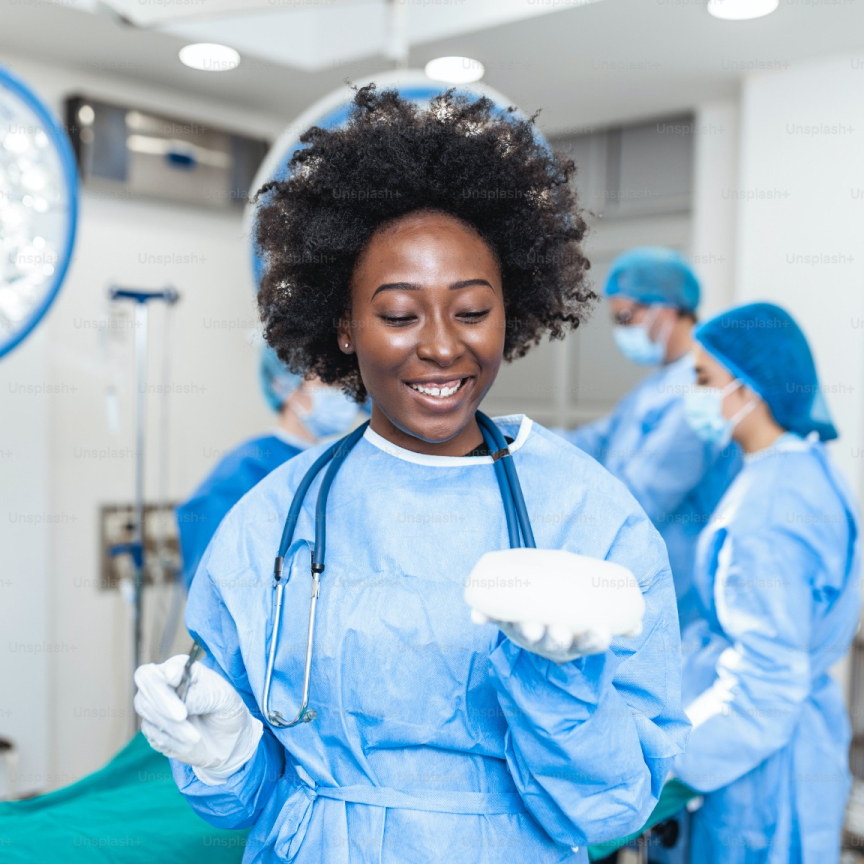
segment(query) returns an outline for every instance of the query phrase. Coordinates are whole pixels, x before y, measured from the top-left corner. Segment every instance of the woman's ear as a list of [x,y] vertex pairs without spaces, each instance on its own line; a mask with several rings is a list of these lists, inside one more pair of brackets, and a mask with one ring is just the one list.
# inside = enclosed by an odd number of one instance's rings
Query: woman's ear
[[337,329],[337,334],[338,346],[341,351],[346,354],[354,354],[354,349],[353,336],[351,332],[350,323],[347,318],[343,318],[340,323]]

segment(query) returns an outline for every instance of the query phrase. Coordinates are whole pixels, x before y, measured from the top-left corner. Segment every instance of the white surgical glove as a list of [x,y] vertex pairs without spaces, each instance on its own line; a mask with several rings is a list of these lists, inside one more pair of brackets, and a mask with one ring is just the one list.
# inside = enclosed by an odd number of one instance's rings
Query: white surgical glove
[[486,553],[474,567],[465,588],[465,598],[471,609],[472,620],[479,624],[494,623],[511,640],[525,649],[559,664],[608,650],[614,637],[635,637],[641,633],[644,610],[644,599],[633,574],[621,565],[560,550],[512,549]]
[[511,622],[489,619],[481,613],[472,609],[472,620],[480,625],[490,622],[498,626],[509,639],[527,650],[560,664],[588,655],[605,652],[609,648],[612,638],[611,633],[604,629],[595,629],[579,633],[562,624],[545,625],[538,621]]
[[167,756],[192,766],[195,774],[205,785],[218,785],[248,762],[256,751],[264,729],[261,721],[253,717],[233,687],[216,672],[197,663],[193,664],[185,705],[174,690],[180,683],[188,655],[176,655],[163,663],[143,665],[135,671],[134,679],[138,689],[134,702],[135,709],[142,719],[142,731],[153,748]]

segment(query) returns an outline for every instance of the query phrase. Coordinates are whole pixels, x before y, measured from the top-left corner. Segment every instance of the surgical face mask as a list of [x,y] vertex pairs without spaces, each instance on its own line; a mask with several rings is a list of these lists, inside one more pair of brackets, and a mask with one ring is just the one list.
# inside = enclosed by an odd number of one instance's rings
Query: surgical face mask
[[316,438],[320,438],[347,432],[358,411],[358,406],[338,389],[318,386],[313,388],[310,393],[312,404],[311,408],[307,410],[296,404],[291,405],[294,411],[309,432]]
[[685,415],[688,423],[697,435],[705,441],[724,447],[731,441],[733,432],[738,423],[755,408],[756,400],[751,400],[731,418],[727,419],[723,414],[723,402],[726,396],[743,385],[742,381],[736,379],[723,388],[698,387],[687,393],[684,402]]
[[646,317],[646,321],[642,324],[622,325],[615,326],[613,330],[614,339],[618,348],[627,359],[637,364],[649,366],[661,364],[665,360],[666,352],[666,340],[671,327],[667,327],[663,337],[655,341],[650,338],[650,331],[656,318],[657,310],[652,308]]

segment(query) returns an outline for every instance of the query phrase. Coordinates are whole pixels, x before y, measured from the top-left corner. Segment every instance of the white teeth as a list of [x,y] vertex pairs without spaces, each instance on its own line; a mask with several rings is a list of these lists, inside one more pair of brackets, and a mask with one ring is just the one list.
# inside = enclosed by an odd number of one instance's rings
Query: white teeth
[[424,394],[439,398],[446,398],[452,395],[459,390],[463,382],[460,380],[457,384],[451,387],[427,387],[417,384],[409,384],[413,389]]

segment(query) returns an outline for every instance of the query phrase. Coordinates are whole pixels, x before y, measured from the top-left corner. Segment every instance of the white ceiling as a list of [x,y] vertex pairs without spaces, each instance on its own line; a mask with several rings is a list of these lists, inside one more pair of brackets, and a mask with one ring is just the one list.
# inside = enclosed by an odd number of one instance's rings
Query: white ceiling
[[[702,0],[604,0],[587,4],[582,0],[496,0],[493,14],[488,0],[396,0],[407,8],[412,68],[442,54],[468,55],[486,64],[486,81],[529,113],[541,108],[540,126],[553,133],[687,110],[702,102],[736,93],[742,76],[754,68],[776,74],[816,57],[864,48],[864,2],[816,3],[811,0],[784,0],[775,14],[749,22],[722,22],[707,15]],[[308,17],[305,32],[299,22],[313,13],[297,6],[299,0],[245,0],[242,15],[220,20],[219,11],[236,7],[238,0],[206,0],[208,18],[181,23],[152,19],[148,30],[72,7],[74,2],[94,6],[93,0],[65,0],[57,4],[0,0],[0,46],[18,55],[137,80],[269,112],[288,119],[349,78],[362,78],[389,66],[382,53],[383,0],[317,0],[319,23]],[[215,27],[245,58],[238,69],[222,73],[199,72],[180,65],[177,52],[189,39],[152,29],[153,25],[185,28],[189,38]],[[112,0],[150,10],[194,7],[198,4],[144,3],[139,0]],[[314,45],[335,45],[322,68]]]
[[[108,6],[137,24],[194,41],[230,44],[245,55],[308,71],[331,68],[357,59],[384,55],[389,40],[404,37],[410,45],[417,45],[551,13],[560,9],[560,2],[528,2],[522,0],[392,0],[388,3],[383,0],[196,0],[195,5],[174,4],[154,5],[135,0],[85,0],[89,6]],[[602,0],[569,0],[571,6],[584,5]]]

